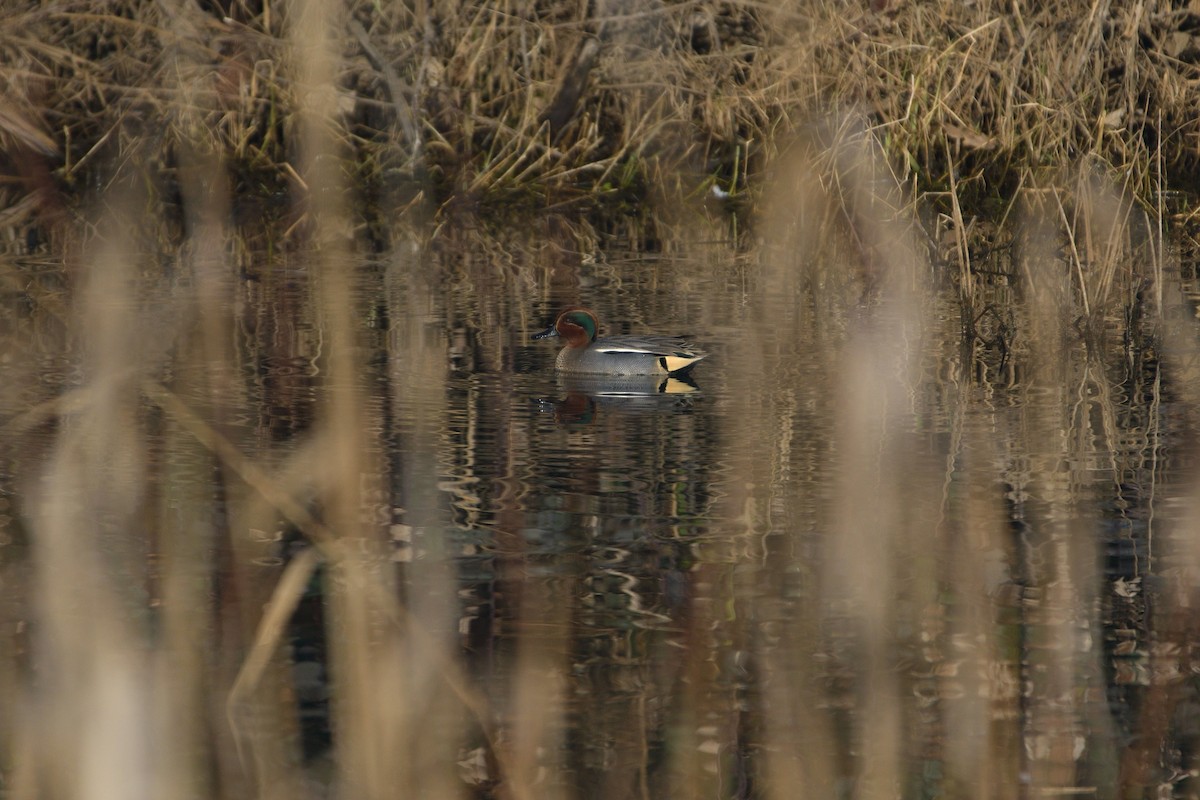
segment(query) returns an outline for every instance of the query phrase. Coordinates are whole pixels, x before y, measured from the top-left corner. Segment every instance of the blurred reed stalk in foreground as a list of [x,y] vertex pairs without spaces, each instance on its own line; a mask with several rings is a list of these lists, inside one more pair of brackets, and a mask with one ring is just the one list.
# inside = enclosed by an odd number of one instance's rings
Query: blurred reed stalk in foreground
[[[176,107],[175,124],[194,135],[181,153],[186,232],[178,278],[174,283],[140,271],[138,205],[150,200],[131,192],[104,215],[84,268],[77,308],[65,316],[70,346],[85,344],[81,386],[64,402],[42,478],[24,487],[38,508],[30,535],[36,564],[31,656],[36,683],[6,671],[17,721],[7,729],[4,762],[12,796],[157,796],[300,797],[309,793],[300,764],[292,665],[284,637],[287,620],[313,581],[321,580],[328,605],[337,791],[347,797],[391,797],[399,789],[426,797],[459,795],[460,720],[474,707],[476,726],[489,724],[458,670],[451,639],[430,632],[455,630],[455,595],[438,529],[434,436],[441,402],[445,343],[422,336],[413,259],[396,259],[395,282],[412,288],[389,297],[393,318],[415,321],[392,341],[396,410],[420,438],[403,476],[389,476],[367,430],[380,430],[384,404],[361,396],[359,321],[348,283],[355,270],[335,130],[335,61],[328,38],[336,10],[323,2],[297,6],[291,52],[302,101],[297,119],[302,194],[297,204],[312,242],[304,269],[320,302],[300,309],[327,339],[320,365],[325,397],[310,442],[291,451],[244,454],[231,439],[233,418],[246,410],[231,334],[237,325],[230,283],[227,167],[202,137],[205,120],[186,102]],[[424,557],[419,571],[405,572],[414,602],[403,608],[394,560],[390,506],[400,496]],[[283,529],[296,528],[308,542],[280,573],[272,564]],[[198,66],[182,52],[171,63],[184,95]],[[165,358],[173,348],[173,386],[160,385]],[[196,21],[178,8],[178,31]],[[405,480],[403,496],[389,493],[394,479]],[[146,414],[144,399],[163,413]]]
[[[1130,462],[1105,367],[1104,330],[1146,314],[1153,329],[1162,258],[1140,259],[1143,225],[1131,223],[1131,204],[1085,172],[1068,206],[1059,193],[1027,190],[1010,273],[1015,284],[977,277],[967,248],[960,248],[959,311],[941,309],[928,264],[916,248],[915,212],[868,133],[850,122],[818,131],[782,160],[767,204],[764,270],[735,384],[758,388],[735,397],[729,434],[743,460],[730,474],[748,476],[728,490],[727,517],[744,521],[742,552],[759,552],[776,579],[753,615],[762,667],[768,793],[776,797],[832,797],[840,779],[852,779],[856,797],[891,797],[917,779],[981,798],[1092,790],[1107,794],[1135,776],[1117,768],[1122,736],[1114,727],[1103,688],[1109,667],[1101,609],[1109,589],[1099,568],[1104,498],[1081,491],[1071,476],[1074,469],[1109,469],[1116,484],[1140,467]],[[982,312],[996,313],[998,299],[1022,320],[1010,353],[1016,403],[989,399],[974,376],[983,345],[975,326]],[[935,434],[943,424],[928,418],[941,407],[950,414],[948,439]],[[934,336],[934,325],[966,319],[958,333]],[[1081,413],[1076,398],[1094,396],[1096,413]],[[834,429],[793,427],[834,418]],[[921,773],[923,763],[937,764],[937,777]],[[1152,738],[1161,743],[1169,732],[1160,723]]]
[[[727,513],[748,520],[747,536],[768,538],[774,551],[766,564],[776,583],[761,598],[756,616],[768,621],[756,641],[762,664],[764,729],[770,752],[765,761],[765,792],[772,797],[827,797],[838,793],[839,780],[854,774],[859,797],[891,797],[904,779],[911,725],[908,719],[906,676],[895,669],[896,632],[914,608],[930,603],[928,582],[914,581],[910,571],[929,569],[919,554],[931,552],[936,531],[936,505],[929,496],[941,483],[915,460],[911,426],[930,301],[928,275],[913,247],[910,211],[871,138],[851,123],[822,133],[833,138],[832,147],[802,139],[782,161],[767,205],[765,266],[752,318],[761,329],[745,337],[748,350],[736,362],[752,366],[737,382],[762,388],[739,398],[744,407],[732,414],[732,441],[763,440],[740,451],[763,456],[744,466],[751,486],[772,486],[766,500]],[[830,652],[849,647],[853,651],[853,701],[830,696]],[[823,418],[826,412],[836,425],[828,431],[798,429],[779,446],[778,422]],[[834,709],[847,701],[853,707],[853,729],[845,734]],[[755,343],[779,341],[785,349],[782,353],[754,353]],[[804,465],[806,439],[817,441],[818,463]],[[792,476],[793,485],[778,484],[783,474]],[[767,371],[764,364],[796,365]]]
[[81,386],[75,390],[81,407],[60,417],[54,442],[38,480],[28,476],[25,490],[33,527],[33,623],[29,640],[38,681],[27,684],[13,708],[16,724],[6,757],[14,797],[85,796],[95,787],[112,785],[119,774],[130,797],[152,797],[159,791],[158,776],[151,767],[163,721],[151,693],[152,660],[144,645],[150,633],[144,563],[147,527],[140,514],[149,498],[143,424],[137,412],[139,357],[148,357],[137,321],[134,259],[119,244],[130,231],[118,221],[100,228],[106,244],[97,249],[86,285],[81,289],[68,338],[83,350]]

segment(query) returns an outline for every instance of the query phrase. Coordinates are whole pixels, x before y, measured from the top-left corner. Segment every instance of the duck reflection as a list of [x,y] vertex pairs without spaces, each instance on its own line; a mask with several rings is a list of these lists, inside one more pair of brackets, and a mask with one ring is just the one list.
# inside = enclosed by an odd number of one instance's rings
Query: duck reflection
[[690,396],[698,393],[699,387],[689,374],[617,376],[560,373],[558,383],[564,397],[555,400],[543,399],[538,402],[542,408],[555,414],[556,421],[566,424],[583,425],[590,424],[601,411],[642,414],[672,413],[682,406],[690,406]]

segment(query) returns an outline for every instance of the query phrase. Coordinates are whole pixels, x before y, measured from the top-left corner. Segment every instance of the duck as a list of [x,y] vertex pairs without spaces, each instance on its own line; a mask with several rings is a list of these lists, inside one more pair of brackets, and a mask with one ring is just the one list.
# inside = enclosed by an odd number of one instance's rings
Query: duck
[[706,354],[696,349],[682,338],[668,336],[620,335],[597,337],[599,325],[596,314],[587,308],[571,307],[561,312],[552,325],[531,337],[536,340],[558,336],[567,342],[556,358],[556,370],[567,373],[619,376],[644,375],[666,375],[677,376],[687,374]]

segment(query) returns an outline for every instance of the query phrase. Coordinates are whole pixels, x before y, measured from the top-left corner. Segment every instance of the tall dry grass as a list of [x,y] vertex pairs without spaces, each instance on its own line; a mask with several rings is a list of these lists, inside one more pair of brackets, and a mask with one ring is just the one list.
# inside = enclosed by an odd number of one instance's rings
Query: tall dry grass
[[[917,191],[954,191],[975,210],[1004,203],[1022,187],[1043,186],[1059,168],[1089,165],[1143,205],[1153,206],[1159,186],[1185,186],[1196,170],[1192,92],[1198,48],[1196,12],[1149,2],[1092,5],[935,2],[665,3],[647,7],[615,0],[593,4],[510,0],[480,5],[350,3],[332,33],[335,56],[330,133],[342,143],[337,158],[346,176],[366,190],[355,198],[354,211],[411,202],[538,206],[603,205],[633,209],[711,188],[755,198],[767,166],[803,120],[857,108],[901,178]],[[192,148],[219,154],[230,170],[244,211],[305,184],[298,174],[303,90],[286,65],[291,6],[270,3],[9,4],[0,13],[3,169],[10,179],[0,203],[9,222],[50,226],[92,189],[106,186],[122,165],[144,164],[155,177],[156,198],[170,205],[182,190],[181,157]]]

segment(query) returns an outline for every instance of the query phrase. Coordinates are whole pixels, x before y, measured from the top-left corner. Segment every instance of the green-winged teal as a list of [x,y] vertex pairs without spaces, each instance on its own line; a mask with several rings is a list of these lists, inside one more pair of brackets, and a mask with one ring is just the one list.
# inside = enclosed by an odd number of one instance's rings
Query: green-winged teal
[[538,339],[556,336],[562,337],[568,343],[560,352],[556,361],[556,369],[565,372],[605,375],[680,375],[690,370],[705,354],[696,350],[682,339],[664,336],[619,335],[597,338],[598,321],[594,313],[585,308],[573,307],[562,312],[551,326],[531,338]]

